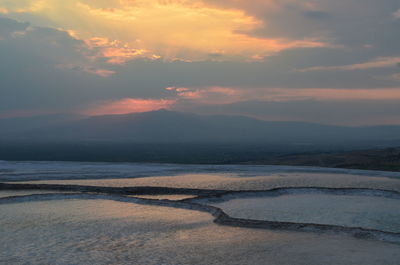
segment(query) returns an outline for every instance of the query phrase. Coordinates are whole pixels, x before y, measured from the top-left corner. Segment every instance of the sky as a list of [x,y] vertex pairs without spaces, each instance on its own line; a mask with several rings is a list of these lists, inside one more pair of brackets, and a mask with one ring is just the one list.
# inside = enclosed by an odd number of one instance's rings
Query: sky
[[151,111],[160,109],[205,114],[243,115],[268,120],[301,121],[352,126],[386,124],[400,124],[400,1],[393,0],[176,0],[0,0],[0,119],[66,113],[81,115],[101,115]]

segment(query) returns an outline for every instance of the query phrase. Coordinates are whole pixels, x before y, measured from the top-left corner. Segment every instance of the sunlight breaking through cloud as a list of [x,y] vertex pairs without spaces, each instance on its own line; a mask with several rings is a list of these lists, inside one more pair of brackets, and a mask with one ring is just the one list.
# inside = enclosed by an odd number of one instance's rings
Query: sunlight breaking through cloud
[[230,60],[260,60],[264,57],[283,50],[295,48],[324,47],[331,45],[316,39],[303,39],[291,40],[280,37],[268,38],[254,36],[253,32],[264,25],[264,21],[254,16],[247,14],[245,10],[219,7],[203,1],[185,0],[163,1],[159,0],[143,1],[145,0],[132,1],[126,0],[103,2],[84,0],[73,0],[61,3],[57,0],[32,0],[20,2],[16,4],[9,1],[0,2],[0,8],[12,17],[23,19],[29,17],[33,23],[72,30],[82,39],[93,45],[93,40],[107,40],[100,55],[106,57],[110,63],[123,63],[129,60],[137,58],[162,59],[166,61],[180,60],[189,61],[215,60],[219,61]]

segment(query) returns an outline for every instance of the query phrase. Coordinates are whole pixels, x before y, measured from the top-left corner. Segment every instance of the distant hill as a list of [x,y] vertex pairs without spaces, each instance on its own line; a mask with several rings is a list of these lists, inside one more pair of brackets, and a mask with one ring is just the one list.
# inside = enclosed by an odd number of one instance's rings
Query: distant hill
[[28,120],[0,120],[0,125],[3,129],[0,133],[0,140],[27,141],[75,142],[90,141],[96,141],[138,143],[208,143],[254,143],[296,145],[332,144],[346,142],[350,143],[381,144],[386,145],[391,142],[400,140],[400,126],[350,127],[325,125],[301,122],[275,122],[265,121],[239,116],[207,116],[162,110],[152,112],[118,115],[97,116],[77,119],[55,117],[52,121],[51,117]]
[[243,163],[264,164],[300,165],[393,170],[400,170],[398,149],[386,149],[390,147],[400,146],[400,126],[345,127],[299,122],[270,122],[239,116],[208,116],[161,110],[152,112],[121,115],[113,115],[90,117],[85,118],[67,115],[43,116],[34,118],[0,119],[0,160],[39,160],[145,162],[207,164],[238,164]]

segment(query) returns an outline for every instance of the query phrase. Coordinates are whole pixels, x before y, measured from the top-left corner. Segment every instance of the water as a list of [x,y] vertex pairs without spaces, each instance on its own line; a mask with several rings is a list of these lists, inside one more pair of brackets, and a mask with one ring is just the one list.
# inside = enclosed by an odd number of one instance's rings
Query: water
[[385,198],[381,197],[317,194],[292,194],[276,197],[240,198],[227,201],[220,203],[214,203],[213,205],[222,209],[232,217],[248,219],[265,220],[287,222],[310,223],[336,225],[351,227],[360,227],[400,233],[400,201],[396,199]]
[[[99,199],[77,195],[73,197],[60,195],[50,200],[38,196],[22,200],[0,202],[0,265],[29,264],[165,264],[252,264],[309,265],[330,264],[397,265],[400,258],[400,245],[374,240],[357,239],[343,234],[339,235],[254,229],[224,226],[213,223],[213,217],[208,213],[176,208],[138,204],[133,201],[127,202],[116,201],[104,196]],[[0,182],[67,184],[121,187],[126,186],[154,186],[213,189],[244,190],[259,190],[280,187],[305,187],[309,186],[370,188],[400,191],[400,173],[312,168],[262,166],[210,166],[115,163],[43,162],[10,162],[0,161]],[[354,196],[337,196],[322,194],[295,194],[288,196],[261,198],[236,198],[219,205],[232,215],[254,218],[299,221],[313,221],[382,228],[393,231],[398,229],[399,211],[398,201],[393,202],[389,198]],[[0,197],[53,193],[41,190],[24,191],[0,191]],[[172,194],[168,195],[145,195],[141,198],[178,200],[193,197]]]
[[285,232],[219,226],[213,223],[210,215],[193,211],[102,200],[85,200],[75,199],[43,202],[29,202],[0,205],[0,264],[150,264],[213,264],[217,265],[234,264],[270,264],[293,265],[334,264],[397,265],[400,258],[400,246],[377,241],[359,240],[350,237],[307,233]]
[[34,194],[47,194],[54,193],[54,191],[33,190],[26,190],[12,191],[8,191],[0,190],[0,198],[3,198],[13,196],[22,196]]
[[148,199],[165,200],[177,200],[190,199],[195,197],[196,196],[188,195],[136,195],[132,196],[132,197]]
[[214,174],[225,175],[233,177],[246,177],[267,176],[299,174],[319,174],[354,175],[379,177],[400,179],[400,173],[390,172],[360,170],[340,169],[332,169],[312,167],[270,166],[232,165],[188,165],[166,164],[136,163],[104,163],[82,162],[24,162],[0,161],[0,181],[19,181],[42,180],[51,180],[92,179],[123,178],[138,178],[158,176],[172,176],[188,174]]

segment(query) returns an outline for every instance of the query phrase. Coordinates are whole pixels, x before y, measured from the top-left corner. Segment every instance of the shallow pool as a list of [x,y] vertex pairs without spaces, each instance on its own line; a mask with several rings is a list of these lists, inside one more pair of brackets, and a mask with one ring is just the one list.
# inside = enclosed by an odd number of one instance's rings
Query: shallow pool
[[396,199],[368,196],[342,195],[314,194],[292,194],[275,197],[262,197],[238,198],[219,203],[213,203],[213,205],[222,209],[232,217],[250,219],[291,222],[324,224],[367,228],[395,232],[400,232],[400,201]]

